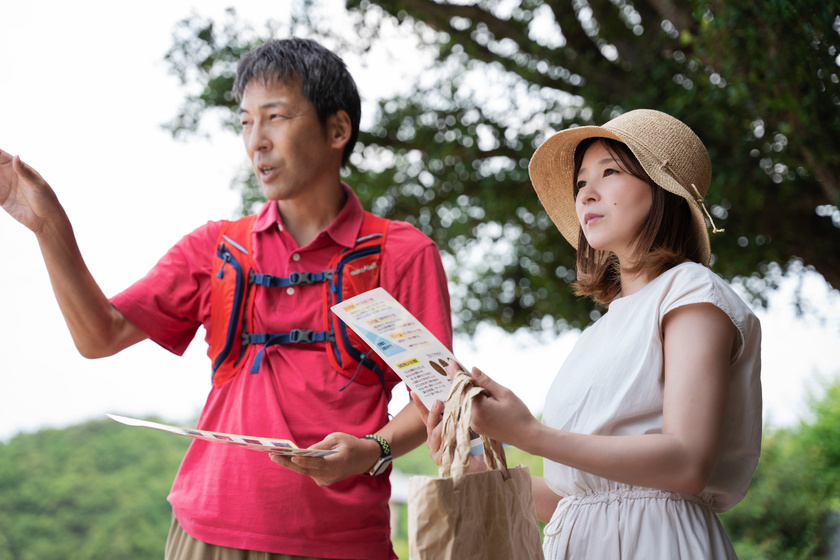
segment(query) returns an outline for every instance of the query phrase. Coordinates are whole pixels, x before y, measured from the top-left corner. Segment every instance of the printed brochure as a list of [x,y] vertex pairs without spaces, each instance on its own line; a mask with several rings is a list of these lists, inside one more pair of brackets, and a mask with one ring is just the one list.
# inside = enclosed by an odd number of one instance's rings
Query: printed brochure
[[418,395],[426,407],[430,408],[437,399],[446,402],[452,382],[444,369],[451,363],[458,363],[453,354],[423,325],[383,288],[379,287],[348,299],[332,307],[332,311],[366,342],[406,383],[410,389]]
[[201,440],[228,444],[259,451],[276,453],[281,455],[290,456],[323,457],[337,452],[332,450],[304,449],[299,448],[292,442],[287,440],[238,435],[183,428],[132,418],[111,414],[107,414],[112,420],[131,426],[136,426],[150,428]]

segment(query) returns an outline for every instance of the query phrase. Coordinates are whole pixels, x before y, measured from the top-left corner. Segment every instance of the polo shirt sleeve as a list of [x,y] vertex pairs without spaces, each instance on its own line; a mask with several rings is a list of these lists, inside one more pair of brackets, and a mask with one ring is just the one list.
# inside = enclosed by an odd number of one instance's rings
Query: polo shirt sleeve
[[448,349],[452,350],[452,336],[451,311],[447,280],[438,248],[433,241],[408,223],[397,221],[392,221],[385,244],[381,277],[381,285],[440,340]]
[[223,222],[207,223],[184,237],[163,256],[147,275],[122,292],[110,299],[111,304],[153,341],[177,355],[182,355],[189,345],[200,326],[210,324],[210,276],[212,272],[212,262],[215,243]]

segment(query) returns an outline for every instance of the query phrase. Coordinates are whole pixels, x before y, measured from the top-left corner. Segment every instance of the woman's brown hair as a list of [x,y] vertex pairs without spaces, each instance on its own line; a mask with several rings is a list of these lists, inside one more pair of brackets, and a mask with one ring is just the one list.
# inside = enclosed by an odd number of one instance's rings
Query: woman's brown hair
[[[616,140],[604,138],[590,138],[583,141],[577,146],[575,155],[574,190],[575,199],[578,191],[577,178],[585,152],[596,142],[601,142],[624,171],[648,183],[651,187],[652,201],[649,213],[636,235],[636,258],[634,263],[624,263],[624,271],[632,273],[640,273],[650,280],[686,260],[701,262],[700,246],[693,233],[691,217],[686,200],[665,190],[652,181],[627,146]],[[577,256],[577,281],[572,285],[576,295],[591,297],[594,301],[606,305],[619,296],[621,289],[619,263],[614,253],[592,249],[581,230],[579,237]]]

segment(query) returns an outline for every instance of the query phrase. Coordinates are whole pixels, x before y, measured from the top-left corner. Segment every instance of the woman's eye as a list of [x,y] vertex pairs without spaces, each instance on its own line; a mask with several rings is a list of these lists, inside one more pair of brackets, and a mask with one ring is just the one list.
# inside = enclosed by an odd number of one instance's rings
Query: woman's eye
[[617,171],[617,170],[611,168],[607,168],[604,172],[604,176],[608,176],[618,172]]

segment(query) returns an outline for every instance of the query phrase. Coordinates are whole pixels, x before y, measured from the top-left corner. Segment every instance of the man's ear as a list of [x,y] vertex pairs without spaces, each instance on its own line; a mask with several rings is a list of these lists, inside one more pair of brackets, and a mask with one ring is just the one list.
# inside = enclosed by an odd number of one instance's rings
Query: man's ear
[[343,150],[346,145],[350,140],[352,133],[352,123],[349,114],[343,110],[339,110],[327,119],[327,127],[328,139],[331,143],[331,147]]

